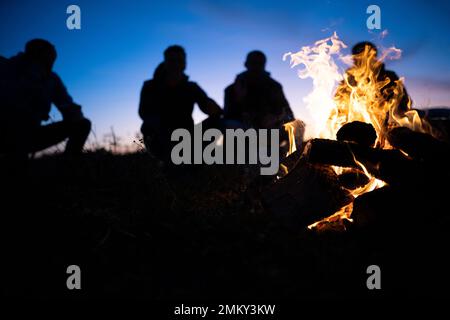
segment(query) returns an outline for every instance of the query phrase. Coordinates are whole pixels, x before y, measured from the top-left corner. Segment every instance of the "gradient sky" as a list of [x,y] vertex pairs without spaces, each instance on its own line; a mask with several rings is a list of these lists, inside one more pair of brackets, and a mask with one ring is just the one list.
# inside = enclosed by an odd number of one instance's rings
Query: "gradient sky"
[[[402,60],[389,62],[387,66],[406,78],[406,86],[417,107],[450,106],[450,41],[448,33],[450,29],[450,2],[445,0],[437,1],[328,1],[322,0],[300,1],[227,0],[163,1],[46,1],[16,1],[0,2],[0,55],[9,57],[22,50],[26,41],[37,37],[47,39],[56,45],[59,56],[54,69],[62,78],[75,100],[83,106],[84,113],[92,120],[99,139],[113,127],[124,143],[129,143],[140,126],[137,110],[140,90],[144,80],[151,78],[154,69],[162,59],[162,52],[168,45],[177,44],[184,46],[188,54],[187,74],[221,105],[223,104],[223,89],[234,80],[236,74],[243,70],[243,62],[247,52],[254,49],[264,50],[268,57],[268,70],[284,87],[285,93],[297,117],[307,117],[302,99],[311,89],[311,81],[299,79],[288,63],[282,61],[282,55],[289,51],[298,51],[301,47],[331,35],[334,30],[348,46],[362,40],[370,40],[385,46],[394,45],[403,50]],[[388,36],[379,42],[379,32],[370,32],[366,27],[366,9],[372,3],[381,7],[382,30],[388,30]],[[66,9],[71,3],[81,7],[82,30],[67,30],[66,25]],[[199,121],[205,117],[197,108],[193,119]],[[59,116],[53,109],[52,116],[58,120]]]

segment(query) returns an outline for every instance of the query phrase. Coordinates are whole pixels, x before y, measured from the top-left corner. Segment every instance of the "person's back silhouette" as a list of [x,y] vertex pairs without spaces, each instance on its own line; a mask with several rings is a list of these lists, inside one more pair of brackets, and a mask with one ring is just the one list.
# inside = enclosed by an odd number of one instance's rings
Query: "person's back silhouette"
[[[25,51],[9,59],[2,58],[0,62],[1,73],[0,88],[0,99],[2,118],[0,125],[0,153],[18,155],[24,158],[28,153],[42,150],[63,141],[68,138],[65,150],[66,154],[77,154],[81,153],[86,140],[90,132],[91,122],[83,116],[80,106],[73,101],[62,81],[56,73],[52,71],[57,55],[55,48],[50,42],[42,39],[33,39],[26,44]],[[63,120],[45,125],[40,124],[49,119],[49,113],[53,103],[62,114]]]
[[193,129],[194,124],[192,116],[194,105],[198,104],[199,108],[206,114],[210,116],[219,116],[222,112],[221,108],[194,82],[189,81],[188,77],[184,72],[186,65],[186,54],[184,50],[181,46],[175,45],[167,48],[164,52],[164,61],[156,69],[154,73],[153,79],[145,81],[141,91],[139,107],[139,115],[143,121],[141,128],[146,148],[156,156],[166,158],[169,153],[171,143],[170,139],[172,131],[178,128]]
[[282,86],[276,81],[270,77],[270,73],[265,70],[266,58],[263,52],[259,51],[252,51],[247,56],[245,64],[246,70],[237,76],[235,82],[225,89],[225,100],[224,107],[225,119],[238,121],[242,123],[246,126],[257,128],[279,128],[285,123],[293,120],[294,117],[287,100],[283,92]]
[[349,96],[352,91],[352,87],[356,87],[355,72],[360,74],[360,70],[368,67],[373,74],[376,75],[376,82],[379,84],[386,83],[379,88],[381,98],[384,100],[391,100],[394,95],[394,90],[397,85],[398,87],[397,91],[400,89],[398,100],[395,106],[396,111],[404,112],[410,109],[411,102],[408,94],[403,84],[398,82],[399,78],[395,72],[390,70],[386,70],[384,63],[377,58],[378,52],[376,47],[373,43],[366,41],[362,41],[353,46],[352,50],[353,66],[346,70],[347,81],[342,81],[336,91],[336,100],[341,101],[346,101],[345,96]]

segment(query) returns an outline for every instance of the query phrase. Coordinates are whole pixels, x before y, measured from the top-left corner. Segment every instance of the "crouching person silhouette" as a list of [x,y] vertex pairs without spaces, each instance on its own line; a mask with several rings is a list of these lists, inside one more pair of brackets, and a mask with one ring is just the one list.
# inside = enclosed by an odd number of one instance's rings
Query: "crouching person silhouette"
[[161,160],[166,161],[170,160],[170,154],[172,145],[171,140],[171,134],[175,129],[182,128],[192,131],[194,126],[192,115],[194,105],[197,104],[202,111],[213,119],[219,119],[222,113],[222,109],[194,82],[189,81],[188,76],[184,73],[186,66],[186,54],[184,50],[181,46],[174,45],[167,48],[164,52],[164,60],[156,69],[152,79],[144,82],[140,95],[139,114],[143,122],[141,129],[144,139],[145,146],[149,152]]
[[[62,81],[56,73],[52,71],[57,54],[54,46],[46,40],[40,39],[33,39],[26,44],[25,51],[18,54],[9,59],[2,58],[0,65],[2,75],[0,81],[0,101],[2,118],[0,122],[0,141],[2,154],[18,156],[23,159],[30,153],[45,149],[67,139],[65,153],[71,155],[80,154],[90,132],[91,124],[89,120],[84,117],[80,106],[73,101]],[[42,122],[49,119],[49,112],[53,103],[61,113],[63,120],[42,126]]]

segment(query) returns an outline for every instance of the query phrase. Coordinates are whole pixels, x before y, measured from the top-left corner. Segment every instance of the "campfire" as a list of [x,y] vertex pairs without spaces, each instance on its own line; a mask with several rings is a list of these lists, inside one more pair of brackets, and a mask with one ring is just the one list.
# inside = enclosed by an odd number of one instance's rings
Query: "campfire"
[[[366,193],[382,187],[390,182],[381,180],[375,173],[380,162],[386,157],[396,159],[409,158],[408,154],[395,148],[389,143],[387,136],[392,129],[398,127],[405,127],[417,132],[435,134],[430,124],[421,118],[417,112],[411,108],[411,102],[404,88],[403,78],[397,79],[384,69],[384,61],[391,59],[399,59],[402,51],[394,47],[385,49],[377,56],[376,48],[366,45],[355,55],[343,55],[341,50],[347,47],[335,32],[331,37],[318,41],[312,46],[305,46],[298,52],[285,54],[284,59],[290,58],[291,67],[298,67],[298,74],[301,79],[312,79],[313,89],[304,99],[306,109],[311,113],[312,121],[306,128],[306,137],[310,139],[304,148],[301,157],[307,159],[307,163],[316,163],[330,165],[342,184],[342,188],[349,193],[351,199],[333,214],[308,225],[309,229],[321,230],[331,226],[344,229],[348,222],[352,222],[353,200]],[[299,148],[295,144],[294,134],[295,126],[288,123],[285,127],[289,134],[291,144],[288,155],[293,153]],[[348,65],[349,69],[340,68],[338,64]],[[387,154],[384,150],[391,150]]]

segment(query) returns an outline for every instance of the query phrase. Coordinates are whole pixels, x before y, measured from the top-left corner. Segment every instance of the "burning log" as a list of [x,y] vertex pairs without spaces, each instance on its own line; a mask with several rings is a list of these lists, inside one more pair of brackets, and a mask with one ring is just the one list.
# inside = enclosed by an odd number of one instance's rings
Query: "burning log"
[[431,186],[423,187],[417,186],[413,189],[397,188],[386,186],[364,194],[355,199],[353,206],[353,211],[351,216],[353,221],[352,225],[356,228],[371,229],[384,232],[390,230],[398,230],[400,226],[403,232],[410,230],[413,232],[419,229],[423,231],[425,225],[440,222],[448,221],[448,206],[446,202],[437,200],[445,197],[444,192],[439,191]]
[[329,166],[315,165],[306,162],[305,159],[300,159],[299,163],[284,177],[263,190],[264,206],[290,225],[305,226],[328,216],[343,206],[353,201],[353,197],[349,193],[341,187],[337,175]]
[[355,143],[343,142],[325,139],[312,139],[306,147],[306,156],[309,162],[314,163],[332,165],[343,167],[360,168],[360,166],[357,161],[376,164],[381,162],[402,159],[406,159],[399,150],[383,150],[360,145]]
[[352,142],[361,145],[369,147],[374,146],[377,136],[376,132],[372,125],[370,124],[358,121],[347,123],[338,130],[337,135],[337,140],[343,142]]
[[323,139],[313,139],[306,147],[306,158],[310,163],[331,165],[352,168],[361,169],[361,165],[358,162],[362,163],[369,172],[376,177],[390,184],[407,183],[417,180],[417,176],[412,176],[411,173],[415,172],[419,173],[423,172],[420,162],[412,161],[398,150],[385,150],[367,147],[356,144]]
[[[392,208],[398,208],[394,205],[397,201],[393,195],[392,188],[388,187],[384,187],[362,195],[356,199],[355,198],[352,216],[354,227],[361,228],[371,227],[375,228],[380,225],[389,225],[389,222],[397,218],[398,219],[405,218],[402,214],[400,217],[396,217],[396,214],[392,212]],[[397,216],[400,211],[397,212]]]
[[450,148],[448,143],[435,139],[431,135],[419,132],[416,132],[404,127],[399,127],[390,131],[388,135],[388,139],[392,146],[400,149],[404,151],[413,158],[428,161],[439,162],[442,164],[447,164],[450,159]]

